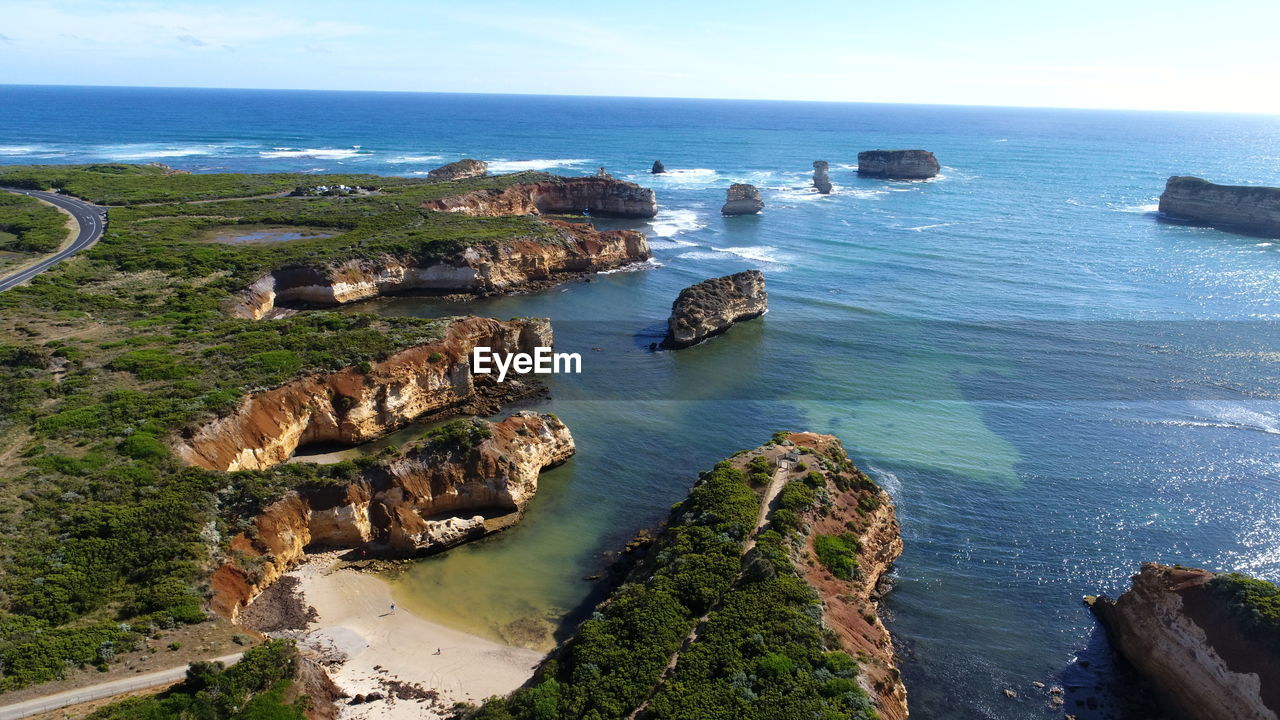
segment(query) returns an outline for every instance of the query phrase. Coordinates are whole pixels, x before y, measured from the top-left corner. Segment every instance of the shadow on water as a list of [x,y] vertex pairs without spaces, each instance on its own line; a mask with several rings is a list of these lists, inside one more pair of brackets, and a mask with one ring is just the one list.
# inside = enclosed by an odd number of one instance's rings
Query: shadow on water
[[1086,647],[1079,652],[1074,662],[1063,670],[1059,677],[1065,703],[1062,709],[1080,720],[1173,720],[1156,703],[1149,683],[1126,661],[1114,651],[1103,628],[1095,626],[1088,639]]

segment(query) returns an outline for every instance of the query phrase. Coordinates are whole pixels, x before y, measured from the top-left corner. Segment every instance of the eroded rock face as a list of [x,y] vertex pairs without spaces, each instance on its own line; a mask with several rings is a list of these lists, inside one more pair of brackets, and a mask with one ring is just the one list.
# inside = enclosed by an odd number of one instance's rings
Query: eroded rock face
[[213,574],[211,610],[234,621],[238,612],[305,555],[308,548],[360,548],[371,554],[409,556],[434,552],[512,525],[536,491],[539,472],[567,460],[576,450],[569,429],[556,417],[523,411],[498,423],[485,423],[491,435],[472,447],[432,444],[410,446],[397,458],[364,470],[359,479],[345,486],[305,489],[291,492],[264,509],[254,521],[254,533],[236,536],[230,543],[230,558]]
[[892,498],[849,461],[842,445],[835,436],[812,433],[792,433],[788,439],[797,446],[839,463],[835,470],[820,467],[828,477],[827,488],[831,495],[831,503],[827,511],[806,513],[807,535],[805,548],[811,552],[814,535],[841,535],[851,531],[860,543],[857,558],[859,572],[850,580],[837,579],[819,563],[797,562],[807,583],[817,590],[823,601],[823,621],[839,638],[842,648],[852,656],[862,658],[860,672],[864,688],[873,699],[881,720],[905,720],[908,716],[907,693],[898,670],[896,653],[890,633],[878,616],[877,604],[886,585],[882,582],[904,548]]
[[428,172],[428,179],[446,181],[486,176],[488,172],[487,163],[469,158],[444,165]]
[[935,178],[941,167],[931,151],[914,149],[912,150],[879,150],[863,151],[858,154],[858,175],[892,179],[913,180]]
[[830,194],[832,187],[829,176],[829,162],[820,160],[813,163],[814,172],[813,177],[813,184],[820,194]]
[[1276,720],[1280,710],[1280,649],[1249,629],[1231,609],[1224,597],[1207,587],[1215,574],[1202,570],[1145,563],[1132,579],[1132,587],[1115,600],[1100,597],[1092,602],[1093,610],[1105,626],[1113,646],[1150,681],[1161,697],[1177,710],[1193,720]]
[[651,174],[660,174],[665,173],[665,167],[661,161],[655,160],[651,169]]
[[1230,229],[1238,229],[1271,237],[1280,237],[1280,188],[1255,186],[1236,186],[1220,185],[1194,177],[1175,176],[1168,179],[1159,202],[1159,211],[1167,216]]
[[543,221],[555,228],[560,241],[520,240],[481,243],[468,248],[450,258],[425,264],[388,255],[350,261],[334,266],[300,266],[281,268],[257,280],[236,297],[230,311],[234,316],[255,319],[271,316],[279,304],[304,304],[314,306],[333,306],[387,294],[416,291],[483,294],[507,291],[536,283],[550,283],[574,274],[609,269],[650,259],[651,253],[644,234],[631,230],[598,231],[589,224],[547,220]]
[[737,183],[730,186],[727,192],[726,201],[722,208],[722,214],[728,215],[758,214],[765,206],[758,189],[754,185]]
[[651,218],[657,214],[656,197],[653,190],[628,182],[615,179],[606,174],[589,177],[557,178],[539,182],[513,185],[504,189],[482,190],[424,203],[427,209],[479,216],[542,214],[587,214],[595,216],[633,218]]
[[469,356],[476,346],[491,347],[495,353],[532,352],[535,347],[552,345],[551,325],[546,319],[524,319],[505,322],[484,318],[470,317],[451,323],[440,341],[408,348],[370,366],[367,371],[357,367],[302,378],[246,398],[234,412],[191,429],[172,441],[174,454],[189,465],[223,471],[263,469],[287,460],[302,445],[318,442],[354,444],[373,440],[423,415],[462,407],[476,395]]
[[674,303],[668,323],[668,333],[664,342],[665,347],[680,348],[687,347],[724,332],[734,323],[760,316],[767,310],[767,296],[764,277],[760,271],[750,270],[723,277],[706,280],[683,290]]

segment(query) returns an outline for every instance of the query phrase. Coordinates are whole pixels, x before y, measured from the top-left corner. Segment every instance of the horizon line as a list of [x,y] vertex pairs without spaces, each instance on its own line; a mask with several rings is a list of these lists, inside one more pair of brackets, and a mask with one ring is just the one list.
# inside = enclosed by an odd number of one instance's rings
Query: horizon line
[[587,98],[647,100],[687,100],[717,102],[760,102],[806,104],[881,105],[930,107],[1042,110],[1071,110],[1101,112],[1119,112],[1280,117],[1280,112],[1270,112],[1227,110],[1199,110],[1148,108],[1036,105],[1010,105],[860,100],[831,100],[644,95],[605,95],[582,93],[539,93],[419,90],[391,90],[324,88],[285,88],[159,85],[0,82],[0,87],[101,88],[156,90],[202,90],[219,91],[345,93],[427,95],[462,95],[524,97]]

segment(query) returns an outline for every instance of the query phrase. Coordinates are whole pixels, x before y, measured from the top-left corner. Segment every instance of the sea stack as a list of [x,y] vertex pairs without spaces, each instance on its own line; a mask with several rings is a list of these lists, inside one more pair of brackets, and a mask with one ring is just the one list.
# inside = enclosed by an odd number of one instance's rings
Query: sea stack
[[1161,700],[1190,720],[1273,720],[1280,716],[1280,620],[1275,613],[1280,604],[1280,589],[1270,583],[1235,574],[1216,575],[1206,570],[1146,563],[1132,579],[1132,588],[1115,600],[1104,597],[1086,599],[1106,629],[1115,649],[1150,681]]
[[663,164],[660,160],[655,160],[652,166],[651,170],[651,174],[661,174],[665,173],[665,168]]
[[879,150],[863,151],[858,154],[858,175],[903,180],[920,180],[933,178],[940,172],[940,166],[932,152],[925,150],[914,149],[910,150]]
[[757,214],[763,209],[764,204],[758,189],[751,184],[732,184],[727,192],[726,202],[722,208],[722,215],[736,215]]
[[1219,185],[1196,177],[1175,176],[1169,178],[1159,201],[1159,210],[1164,215],[1207,225],[1232,229],[1274,237],[1280,237],[1280,188],[1259,186],[1241,186]]
[[829,162],[820,160],[813,163],[813,185],[820,194],[830,194],[832,189],[832,185],[829,178]]
[[428,172],[428,179],[446,181],[458,180],[487,175],[488,169],[487,163],[473,159],[463,159],[437,168]]
[[768,309],[764,275],[756,269],[707,280],[682,290],[674,303],[668,323],[668,333],[662,345],[671,348],[684,348],[698,343],[710,337],[724,332],[736,322],[759,317]]

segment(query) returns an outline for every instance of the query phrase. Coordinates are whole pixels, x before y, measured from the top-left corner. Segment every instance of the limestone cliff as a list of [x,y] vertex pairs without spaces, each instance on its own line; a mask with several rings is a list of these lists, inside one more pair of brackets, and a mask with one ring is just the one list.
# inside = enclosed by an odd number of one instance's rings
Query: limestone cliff
[[428,172],[428,179],[446,181],[457,180],[483,176],[487,175],[488,169],[487,163],[472,159],[463,159],[434,169]]
[[462,213],[475,216],[546,214],[576,215],[581,214],[606,217],[651,218],[658,212],[654,191],[629,182],[617,180],[605,174],[589,177],[556,177],[539,182],[518,184],[502,189],[481,190],[424,203],[424,207],[431,210]]
[[[807,517],[806,555],[796,564],[807,582],[819,592],[823,602],[823,618],[826,626],[835,632],[844,650],[854,657],[866,658],[860,665],[861,681],[874,700],[881,720],[904,720],[908,715],[906,690],[897,667],[896,652],[888,630],[878,616],[877,604],[885,587],[883,583],[886,574],[904,549],[893,499],[851,463],[837,437],[812,433],[792,433],[787,439],[797,447],[813,451],[800,457],[803,461],[824,471],[831,502],[826,512],[812,512]],[[812,562],[814,537],[820,535],[841,536],[851,532],[857,543],[857,567],[851,580],[838,578],[817,562]]]
[[813,185],[820,194],[830,194],[832,190],[832,184],[829,177],[829,162],[820,160],[813,163]]
[[748,184],[735,183],[726,191],[726,201],[722,208],[722,214],[731,216],[736,215],[757,214],[765,207],[759,191],[755,186]]
[[863,151],[858,154],[858,175],[881,177],[891,179],[914,180],[934,178],[939,172],[941,167],[931,151],[915,149],[911,150],[879,150]]
[[1271,237],[1280,237],[1280,188],[1256,186],[1236,186],[1220,185],[1194,177],[1175,176],[1169,178],[1159,201],[1159,211],[1167,216],[1220,227],[1238,229]]
[[663,343],[666,347],[683,348],[724,332],[734,323],[760,316],[767,310],[767,295],[763,273],[757,270],[752,270],[707,280],[682,290],[673,305],[668,322],[668,333]]
[[287,460],[299,446],[317,442],[358,443],[372,440],[423,415],[462,409],[477,393],[470,367],[470,353],[475,346],[488,346],[496,353],[531,352],[537,346],[552,346],[551,324],[545,319],[522,319],[505,322],[472,316],[449,324],[441,340],[403,350],[365,368],[351,367],[333,373],[312,375],[246,397],[234,412],[189,429],[172,441],[174,454],[188,464],[215,470],[262,469]]
[[1107,630],[1115,649],[1148,678],[1163,700],[1192,720],[1276,720],[1280,710],[1280,646],[1234,611],[1225,595],[1213,588],[1214,574],[1204,570],[1145,563],[1132,579],[1132,588],[1114,600],[1105,597],[1087,600]]
[[309,488],[291,492],[264,509],[254,521],[253,532],[236,536],[230,543],[228,559],[213,574],[211,610],[234,621],[238,612],[305,555],[307,548],[361,548],[368,552],[406,556],[434,552],[509,526],[522,512],[536,490],[539,472],[566,460],[576,451],[569,429],[556,417],[522,411],[498,423],[476,421],[488,434],[473,446],[438,440],[409,446],[398,456],[365,469],[358,479],[344,486]]
[[557,237],[551,240],[527,239],[479,243],[444,259],[424,262],[387,255],[352,260],[336,265],[298,265],[281,268],[260,278],[236,296],[229,311],[235,316],[256,319],[270,316],[280,304],[337,305],[383,295],[410,291],[483,294],[507,291],[540,283],[551,283],[576,273],[593,272],[647,260],[652,256],[645,235],[631,230],[598,231],[589,224],[545,220]]

